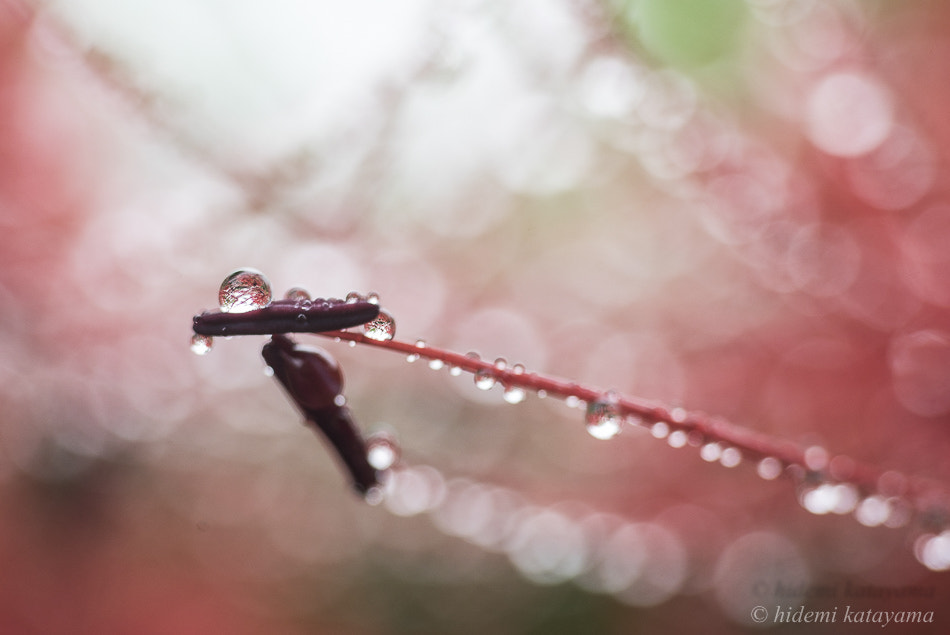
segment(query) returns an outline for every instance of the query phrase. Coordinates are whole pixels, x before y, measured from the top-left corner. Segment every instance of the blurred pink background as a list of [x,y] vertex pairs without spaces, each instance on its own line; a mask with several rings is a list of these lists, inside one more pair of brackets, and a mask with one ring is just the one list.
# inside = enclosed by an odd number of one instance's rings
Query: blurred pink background
[[[471,382],[388,353],[304,336],[342,361],[349,405],[365,429],[397,434],[407,467],[388,501],[369,507],[352,495],[336,465],[263,370],[259,337],[219,341],[207,357],[189,353],[191,315],[215,305],[219,282],[238,265],[260,268],[279,292],[300,284],[317,297],[375,290],[397,321],[397,337],[437,345],[721,416],[758,431],[894,470],[887,495],[900,495],[900,472],[950,482],[950,172],[950,8],[935,0],[902,3],[792,0],[685,1],[676,11],[660,2],[302,2],[0,2],[0,562],[0,631],[14,633],[529,633],[738,632],[775,625],[775,606],[934,611],[934,621],[901,632],[945,632],[950,620],[947,551],[931,552],[928,570],[913,547],[922,532],[948,528],[947,500],[907,523],[868,527],[851,513],[810,514],[790,480],[763,481],[750,461],[728,468],[631,427],[613,441],[596,441],[584,432],[582,412],[534,395],[514,406]],[[765,625],[749,617],[757,604],[771,612]]]

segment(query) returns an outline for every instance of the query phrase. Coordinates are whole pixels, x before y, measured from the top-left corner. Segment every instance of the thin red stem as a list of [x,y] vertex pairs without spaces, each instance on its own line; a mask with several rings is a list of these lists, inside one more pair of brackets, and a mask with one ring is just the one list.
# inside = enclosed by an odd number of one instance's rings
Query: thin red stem
[[[760,459],[772,456],[788,468],[784,473],[804,478],[812,473],[817,480],[846,481],[856,486],[866,494],[879,492],[882,475],[889,471],[872,465],[847,460],[847,474],[828,475],[827,466],[809,469],[806,459],[806,447],[767,435],[700,412],[691,412],[635,397],[617,395],[614,404],[619,414],[639,425],[649,428],[662,421],[672,430],[686,431],[693,445],[714,442],[739,449],[744,458]],[[572,398],[588,403],[606,398],[607,391],[564,379],[526,371],[520,372],[507,365],[503,367],[469,354],[463,354],[431,346],[393,339],[382,341],[371,339],[359,332],[343,331],[329,331],[318,335],[384,349],[429,360],[438,360],[448,367],[455,367],[470,373],[489,373],[504,387],[515,387],[567,399]],[[935,504],[945,505],[950,498],[944,485],[930,479],[907,477],[905,490],[899,494],[921,511]]]

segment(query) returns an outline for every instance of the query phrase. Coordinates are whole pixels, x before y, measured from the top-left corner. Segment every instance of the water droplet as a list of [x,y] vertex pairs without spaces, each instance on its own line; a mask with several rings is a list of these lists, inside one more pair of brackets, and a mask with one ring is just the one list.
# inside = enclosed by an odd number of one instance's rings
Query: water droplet
[[376,506],[383,502],[385,499],[386,492],[384,487],[376,485],[368,489],[364,495],[364,499],[366,503],[372,506]]
[[377,434],[370,437],[367,442],[367,460],[372,467],[378,470],[386,470],[393,466],[399,458],[399,449],[394,439],[389,434]]
[[266,377],[273,377],[275,372],[273,368],[269,365],[265,365],[263,369],[263,372]]
[[346,399],[343,394],[339,394],[334,397],[333,402],[337,407],[342,407],[346,405]]
[[474,382],[477,388],[484,390],[488,390],[494,386],[496,382],[494,375],[489,370],[481,369],[474,373]]
[[681,430],[675,430],[669,434],[667,441],[668,445],[674,448],[680,448],[686,445],[687,441],[687,433]]
[[604,440],[612,438],[619,434],[622,428],[623,419],[617,406],[617,399],[615,393],[607,393],[604,397],[590,402],[586,408],[585,422],[588,433],[595,438]]
[[379,315],[373,320],[363,325],[363,332],[367,338],[377,341],[387,341],[392,340],[395,334],[395,321],[389,314],[384,311],[380,311]]
[[722,452],[721,446],[715,442],[704,444],[699,452],[702,459],[708,462],[713,462],[719,460]]
[[[421,358],[420,354],[416,353],[412,353],[407,356],[407,362],[412,363]],[[426,343],[423,339],[418,339],[414,344],[416,348],[420,349],[424,349],[426,347]]]
[[379,305],[379,297],[378,293],[374,292],[369,292],[365,297],[365,301],[375,305]]
[[520,403],[525,400],[526,396],[525,390],[516,386],[510,386],[505,389],[503,396],[504,399],[507,403],[514,404]]
[[301,287],[291,287],[285,294],[285,299],[295,301],[307,301],[311,300],[310,293]]
[[673,422],[680,423],[685,422],[688,417],[688,413],[684,408],[680,407],[676,407],[670,411],[670,416]]
[[449,370],[449,374],[454,377],[460,376],[462,372],[461,368],[457,366],[452,366]]
[[728,447],[721,452],[720,462],[724,467],[731,468],[740,464],[742,460],[742,455],[738,448],[732,447]]
[[765,480],[773,480],[781,474],[782,470],[782,463],[777,459],[773,457],[765,457],[757,464],[757,472],[760,477]]
[[271,303],[271,289],[269,281],[261,272],[254,269],[246,268],[236,270],[227,276],[220,286],[218,297],[220,309],[224,312],[241,313],[263,308]]
[[669,433],[669,426],[666,422],[661,421],[654,423],[651,429],[651,435],[658,439],[662,439],[667,437]]
[[837,503],[837,493],[833,485],[825,483],[804,491],[800,497],[800,504],[808,511],[817,515],[823,515],[832,511]]
[[444,364],[443,360],[437,359],[431,359],[428,364],[429,368],[433,370],[439,370],[443,368]]
[[347,345],[351,348],[355,348],[356,344],[356,341],[352,340],[347,341]]
[[494,362],[494,368],[500,371],[507,369],[507,361],[503,358],[497,358]]
[[210,336],[198,334],[197,333],[192,336],[190,347],[192,352],[198,355],[204,355],[211,351],[213,344],[213,338]]
[[582,403],[579,397],[574,395],[570,395],[565,398],[565,405],[569,408],[576,408]]
[[547,391],[543,389],[540,389],[536,391],[538,398],[543,399],[547,398]]
[[307,322],[307,316],[303,313],[301,313],[296,316],[295,320],[297,324],[302,325],[306,324]]
[[883,524],[887,521],[891,514],[891,503],[883,497],[874,495],[866,498],[857,505],[854,511],[855,518],[863,525],[870,527],[878,526]]
[[526,369],[524,365],[519,363],[517,363],[512,367],[511,372],[516,375],[523,375]]
[[363,296],[357,292],[351,291],[346,295],[345,300],[346,303],[355,303],[363,300]]
[[922,536],[915,542],[914,551],[919,562],[932,571],[947,571],[950,567],[950,530],[944,530],[939,535],[927,534]]

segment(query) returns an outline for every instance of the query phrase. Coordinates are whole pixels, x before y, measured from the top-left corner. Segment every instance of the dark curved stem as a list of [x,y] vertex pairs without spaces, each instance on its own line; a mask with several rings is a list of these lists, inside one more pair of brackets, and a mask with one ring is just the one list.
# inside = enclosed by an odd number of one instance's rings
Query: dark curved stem
[[217,310],[207,311],[195,316],[193,320],[193,329],[196,334],[211,336],[251,335],[268,335],[278,333],[313,333],[353,327],[375,319],[379,313],[378,305],[363,301],[349,302],[337,299],[318,299],[312,301],[276,300],[264,308],[242,313],[228,313]]
[[279,382],[310,424],[321,433],[332,448],[349,474],[355,489],[364,495],[380,484],[378,471],[369,464],[368,457],[368,448],[348,408],[341,404],[343,377],[338,365],[328,354],[321,350],[299,345],[286,336],[277,334],[262,348],[262,354],[269,367],[273,370],[275,379]]

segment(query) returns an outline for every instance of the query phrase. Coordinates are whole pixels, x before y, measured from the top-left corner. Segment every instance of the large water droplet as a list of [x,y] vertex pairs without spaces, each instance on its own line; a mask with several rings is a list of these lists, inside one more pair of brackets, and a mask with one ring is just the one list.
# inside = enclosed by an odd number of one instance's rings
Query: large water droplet
[[213,344],[213,338],[210,336],[198,334],[194,334],[191,339],[190,347],[192,352],[198,355],[204,355],[211,351]]
[[379,304],[379,295],[375,292],[371,292],[366,295],[365,300],[367,302],[377,305]]
[[504,399],[507,403],[514,404],[520,403],[526,399],[526,391],[520,387],[514,386],[510,386],[505,389],[503,396]]
[[227,276],[220,286],[218,297],[221,312],[241,313],[263,308],[271,303],[271,289],[269,281],[261,272],[254,269],[247,268],[236,270]]
[[621,432],[623,419],[617,406],[617,398],[609,393],[603,397],[590,402],[586,408],[585,422],[588,433],[595,438],[604,440],[612,438]]
[[347,303],[355,303],[363,300],[363,296],[357,292],[352,291],[346,294],[345,301]]
[[488,390],[494,386],[496,382],[494,375],[489,370],[479,369],[474,374],[474,382],[477,388],[484,390]]
[[396,327],[394,318],[385,311],[380,311],[377,317],[373,320],[364,324],[363,327],[364,334],[367,338],[378,341],[388,341],[393,339]]
[[311,297],[308,291],[307,291],[301,287],[293,287],[287,291],[285,295],[285,299],[289,300],[298,301],[310,301]]
[[378,470],[386,470],[393,466],[399,458],[399,449],[394,439],[389,434],[377,434],[369,438],[367,442],[367,460],[372,467]]

